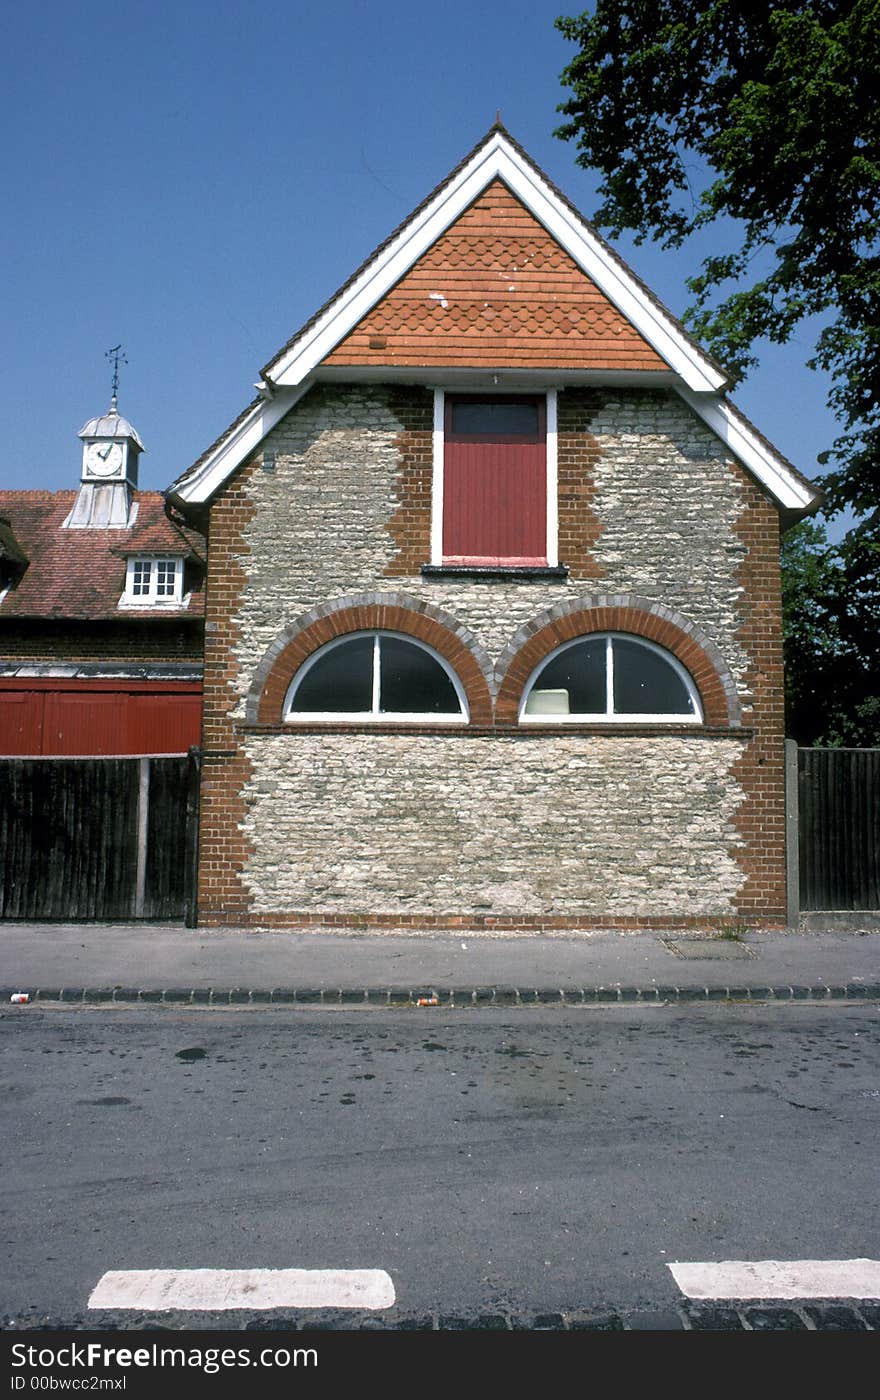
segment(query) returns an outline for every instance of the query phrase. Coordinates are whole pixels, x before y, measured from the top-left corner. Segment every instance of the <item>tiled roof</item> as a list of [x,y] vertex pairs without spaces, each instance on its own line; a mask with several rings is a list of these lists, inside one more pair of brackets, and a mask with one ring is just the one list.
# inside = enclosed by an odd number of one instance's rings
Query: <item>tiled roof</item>
[[92,620],[203,614],[204,600],[201,570],[186,607],[167,609],[118,607],[125,585],[126,568],[125,555],[132,553],[182,555],[203,560],[206,546],[203,537],[191,529],[178,526],[166,517],[164,498],[157,492],[135,492],[138,509],[133,526],[126,529],[66,529],[62,526],[74,503],[75,490],[52,493],[43,491],[0,491],[0,516],[8,521],[18,545],[30,562],[19,580],[0,601],[0,619],[14,617]]
[[667,363],[505,184],[496,178],[469,208],[431,246],[388,293],[378,301],[322,362],[327,365],[424,365],[468,369],[505,367],[664,371]]
[[160,518],[145,519],[141,510],[132,530],[113,532],[125,537],[113,545],[113,552],[124,556],[165,554],[192,557],[204,563],[205,548],[203,538],[188,527],[181,527],[171,522],[164,513],[164,499],[160,496],[163,512]]

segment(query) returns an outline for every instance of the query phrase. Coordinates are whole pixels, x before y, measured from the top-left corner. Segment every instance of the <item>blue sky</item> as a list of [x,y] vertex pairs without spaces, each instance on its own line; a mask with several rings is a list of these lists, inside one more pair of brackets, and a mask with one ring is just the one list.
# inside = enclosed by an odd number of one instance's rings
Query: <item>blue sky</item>
[[[575,148],[554,138],[562,69],[574,51],[553,28],[554,17],[583,8],[555,0],[448,0],[441,6],[391,0],[316,4],[211,0],[44,1],[39,7],[7,6],[0,20],[3,220],[0,247],[3,323],[0,392],[4,435],[0,487],[61,489],[78,483],[81,423],[108,406],[111,372],[104,351],[122,341],[130,364],[122,370],[120,405],[145,440],[140,485],[161,490],[183,471],[250,400],[259,368],[486,132],[500,107],[504,123],[550,177],[589,216],[596,204],[593,180],[575,164]],[[771,347],[735,400],[786,456],[811,477],[836,431],[825,405],[826,381],[803,368],[812,344],[806,330],[786,348]],[[676,315],[688,304],[684,278],[696,268],[697,250],[671,254],[618,239],[615,246]]]

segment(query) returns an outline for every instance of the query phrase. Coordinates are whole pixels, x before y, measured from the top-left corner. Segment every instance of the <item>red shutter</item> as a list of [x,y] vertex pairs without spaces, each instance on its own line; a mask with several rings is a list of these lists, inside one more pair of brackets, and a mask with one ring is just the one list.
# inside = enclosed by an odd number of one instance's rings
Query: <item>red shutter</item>
[[547,563],[546,439],[544,401],[538,401],[538,432],[532,435],[453,432],[454,399],[447,397],[443,489],[443,562],[540,566]]

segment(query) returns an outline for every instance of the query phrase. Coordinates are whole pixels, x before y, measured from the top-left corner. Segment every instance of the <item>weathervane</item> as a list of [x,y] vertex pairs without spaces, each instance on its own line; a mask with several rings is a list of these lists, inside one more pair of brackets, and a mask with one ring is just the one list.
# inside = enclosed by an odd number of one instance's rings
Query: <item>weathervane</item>
[[119,382],[119,364],[128,365],[121,343],[105,352],[105,358],[111,359],[113,364],[112,393],[110,412],[117,413],[117,406]]

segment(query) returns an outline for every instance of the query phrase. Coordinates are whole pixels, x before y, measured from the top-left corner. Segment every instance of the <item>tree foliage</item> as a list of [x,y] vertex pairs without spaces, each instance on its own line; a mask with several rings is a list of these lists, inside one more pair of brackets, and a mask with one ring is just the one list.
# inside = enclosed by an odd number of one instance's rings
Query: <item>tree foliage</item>
[[880,746],[880,631],[875,624],[880,612],[876,572],[863,578],[847,556],[847,545],[830,545],[823,525],[805,520],[785,534],[782,545],[783,615],[786,673],[786,732],[802,745]]
[[[840,435],[818,458],[828,469],[822,480],[830,515],[849,508],[859,519],[838,550],[805,533],[788,549],[788,569],[797,553],[799,573],[788,580],[792,599],[808,578],[824,600],[827,636],[806,626],[799,639],[831,647],[835,660],[868,653],[880,621],[880,111],[875,92],[880,63],[880,0],[769,0],[766,5],[744,5],[741,0],[596,0],[592,11],[556,23],[579,50],[561,77],[572,95],[559,108],[567,119],[556,134],[577,144],[577,162],[600,175],[597,223],[618,235],[625,229],[674,249],[709,225],[720,244],[687,284],[695,299],[685,319],[737,384],[755,364],[761,338],[783,344],[807,317],[821,326],[809,364],[827,372],[833,385],[828,399],[841,427]],[[858,732],[878,734],[876,717]]]

